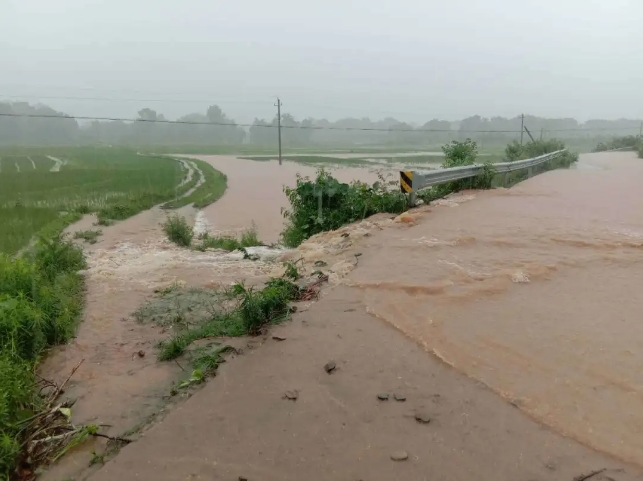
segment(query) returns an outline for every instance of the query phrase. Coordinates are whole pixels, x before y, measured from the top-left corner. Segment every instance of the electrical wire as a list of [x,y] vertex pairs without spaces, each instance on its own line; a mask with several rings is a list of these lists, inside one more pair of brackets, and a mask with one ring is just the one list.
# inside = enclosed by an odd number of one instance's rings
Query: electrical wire
[[[227,122],[203,122],[179,120],[151,119],[139,119],[108,117],[76,116],[66,115],[27,114],[0,113],[0,117],[27,118],[54,119],[109,121],[169,124],[215,126],[244,127],[279,128],[277,125],[267,124],[254,124]],[[473,130],[465,129],[461,130],[443,129],[427,129],[421,128],[413,129],[409,129],[366,127],[345,127],[302,125],[281,125],[281,129],[318,130],[343,131],[401,132],[420,132],[453,133],[520,133],[522,130]],[[559,129],[546,129],[546,132],[578,132],[601,131],[639,130],[639,127],[623,127],[621,128],[593,128],[587,129],[581,128]]]

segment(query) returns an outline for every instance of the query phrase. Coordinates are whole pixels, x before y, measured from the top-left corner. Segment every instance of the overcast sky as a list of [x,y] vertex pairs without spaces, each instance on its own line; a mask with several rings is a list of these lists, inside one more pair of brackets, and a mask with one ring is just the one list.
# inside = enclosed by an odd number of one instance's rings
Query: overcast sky
[[[149,106],[171,118],[218,104],[233,118],[241,122],[274,115],[275,95],[281,96],[285,110],[299,117],[310,116],[334,119],[347,116],[380,118],[389,115],[407,121],[423,122],[431,118],[457,119],[476,114],[514,116],[522,112],[548,117],[605,118],[643,118],[643,0],[333,0],[314,1],[287,0],[0,0],[0,99],[40,101],[72,114],[133,117],[140,108]],[[93,97],[101,100],[77,100],[45,97]]]

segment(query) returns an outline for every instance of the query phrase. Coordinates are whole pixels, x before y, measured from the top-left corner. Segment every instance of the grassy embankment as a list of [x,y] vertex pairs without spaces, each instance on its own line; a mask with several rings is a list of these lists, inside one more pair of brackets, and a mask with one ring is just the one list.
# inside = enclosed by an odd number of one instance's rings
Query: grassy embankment
[[47,400],[39,395],[47,384],[35,376],[36,364],[48,347],[67,342],[73,335],[78,323],[83,302],[83,283],[78,271],[86,266],[81,248],[57,237],[52,240],[42,238],[32,251],[16,259],[0,252],[0,479],[13,478],[18,464],[25,473],[62,454],[68,445],[90,434],[93,427],[74,428],[69,423],[64,410],[59,407],[52,411],[54,396]]

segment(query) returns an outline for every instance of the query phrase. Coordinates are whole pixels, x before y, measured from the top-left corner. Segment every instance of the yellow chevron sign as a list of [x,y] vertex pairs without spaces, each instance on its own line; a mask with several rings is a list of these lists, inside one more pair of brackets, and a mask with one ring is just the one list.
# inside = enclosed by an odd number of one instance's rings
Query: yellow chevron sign
[[401,192],[405,193],[409,193],[409,194],[413,192],[413,171],[400,171],[400,180]]

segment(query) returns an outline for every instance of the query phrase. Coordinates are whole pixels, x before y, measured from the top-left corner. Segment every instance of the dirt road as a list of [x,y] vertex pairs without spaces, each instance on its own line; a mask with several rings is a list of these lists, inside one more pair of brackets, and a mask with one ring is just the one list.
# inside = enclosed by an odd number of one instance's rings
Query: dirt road
[[[637,206],[643,167],[630,153],[583,157],[579,170],[549,172],[510,189],[467,195],[417,210],[417,225],[390,224],[373,230],[349,248],[360,255],[358,267],[327,290],[322,299],[277,330],[284,342],[265,337],[263,346],[251,343],[246,352],[221,368],[219,376],[130,445],[91,478],[95,480],[363,480],[573,479],[605,468],[591,480],[641,479],[643,410],[640,405],[642,331],[638,327],[640,270],[643,216]],[[331,359],[338,368],[328,375],[322,367]],[[283,398],[286,390],[299,392],[296,402]],[[394,401],[393,394],[405,396],[405,402]],[[385,392],[390,400],[377,399]]]

